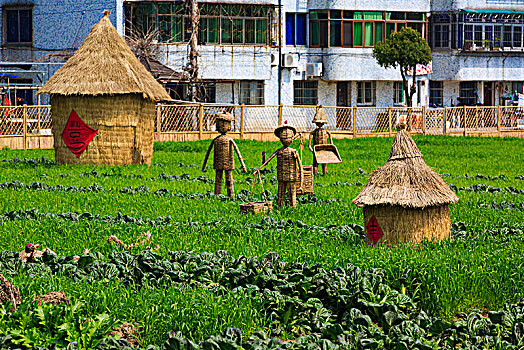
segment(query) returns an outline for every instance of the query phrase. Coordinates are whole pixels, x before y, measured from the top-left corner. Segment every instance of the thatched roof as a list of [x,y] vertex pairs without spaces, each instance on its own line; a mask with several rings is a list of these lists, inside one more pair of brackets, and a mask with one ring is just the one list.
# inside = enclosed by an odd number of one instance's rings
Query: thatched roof
[[66,95],[88,95],[92,96],[110,94],[143,94],[144,98],[150,99],[154,101],[170,99],[168,94],[139,61],[122,38],[118,34],[108,17],[110,11],[104,11],[104,15],[99,22],[95,24],[81,46],[75,53],[49,80],[37,93],[44,93]]
[[366,206],[381,205],[401,206],[407,208],[420,208],[443,205],[457,202],[458,198],[441,177],[430,168],[424,161],[421,153],[413,140],[405,128],[401,127],[396,136],[388,161],[374,172],[363,189],[353,201],[354,204],[360,207]]

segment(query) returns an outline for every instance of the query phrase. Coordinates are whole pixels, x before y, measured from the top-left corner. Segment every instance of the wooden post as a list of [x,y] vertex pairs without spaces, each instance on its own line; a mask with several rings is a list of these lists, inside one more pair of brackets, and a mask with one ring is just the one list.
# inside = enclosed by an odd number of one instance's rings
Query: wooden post
[[497,107],[497,130],[500,137],[501,127],[501,107],[499,104]]
[[353,132],[353,138],[357,137],[356,136],[356,123],[357,111],[357,107],[355,106],[353,106],[352,120]]
[[38,109],[38,131],[40,135],[42,133],[41,130],[42,112],[41,105],[41,95],[38,95],[37,99]]
[[25,105],[21,108],[23,108],[23,149],[26,150],[27,148],[27,106]]
[[443,135],[446,135],[447,133],[447,107],[444,107],[443,120]]
[[241,106],[240,125],[240,138],[243,139],[244,137],[244,124],[245,110],[245,106],[242,102]]
[[392,136],[392,108],[390,105],[388,108],[388,122],[389,132],[389,136]]
[[467,134],[466,127],[467,129],[466,122],[467,120],[466,115],[467,111],[467,108],[464,104],[463,109],[463,136],[466,136]]
[[422,106],[422,131],[425,136],[426,133],[426,111],[425,106]]
[[475,125],[476,131],[478,131],[479,121],[479,113],[478,113],[479,111],[478,106],[475,106]]
[[157,128],[156,133],[157,137],[157,141],[160,141],[161,139],[161,120],[162,110],[161,105],[156,105],[156,122]]
[[408,131],[411,132],[412,132],[413,128],[413,107],[408,107],[407,110],[407,115]]
[[203,138],[203,106],[201,103],[199,106],[199,120],[198,124],[199,132],[199,139],[202,140]]
[[282,125],[282,119],[283,105],[281,104],[279,105],[278,114],[278,124],[279,126]]

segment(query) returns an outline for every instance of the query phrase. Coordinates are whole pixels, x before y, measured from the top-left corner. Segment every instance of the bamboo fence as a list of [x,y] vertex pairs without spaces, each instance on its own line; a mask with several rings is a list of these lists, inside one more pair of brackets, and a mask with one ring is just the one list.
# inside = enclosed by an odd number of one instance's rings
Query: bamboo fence
[[[337,138],[371,137],[376,136],[394,136],[395,126],[399,117],[406,117],[409,133],[414,134],[421,134],[467,136],[509,136],[524,137],[524,107],[512,106],[497,106],[491,107],[474,106],[436,108],[418,107],[324,107],[327,118],[326,128]],[[284,121],[296,127],[298,132],[309,132],[315,127],[312,122],[317,106],[261,105],[234,105],[200,104],[174,105],[158,104],[156,108],[156,117],[154,123],[154,141],[184,141],[208,139],[216,136],[215,125],[215,116],[224,110],[230,112],[234,117],[230,135],[234,138],[261,140],[277,140],[272,131]],[[14,149],[53,148],[50,106],[46,105],[38,106],[0,106],[0,148],[7,147]]]

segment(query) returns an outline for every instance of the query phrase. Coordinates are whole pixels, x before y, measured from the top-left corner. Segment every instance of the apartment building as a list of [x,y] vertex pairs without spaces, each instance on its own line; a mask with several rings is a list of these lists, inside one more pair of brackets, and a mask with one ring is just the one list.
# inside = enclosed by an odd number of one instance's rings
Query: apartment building
[[21,96],[28,104],[47,103],[46,96],[41,100],[36,94],[36,90],[46,82],[84,40],[92,26],[99,20],[104,9],[112,10],[110,17],[119,32],[123,34],[123,3],[112,0],[82,1],[68,0],[37,0],[33,1],[11,0],[0,0],[1,41],[0,52],[0,83],[2,95],[16,105],[16,96]]
[[[198,35],[199,99],[208,102],[224,103],[308,105],[315,104],[346,106],[376,106],[403,105],[405,101],[399,70],[381,68],[372,56],[373,45],[405,26],[418,30],[431,44],[435,56],[431,66],[417,68],[417,90],[413,105],[435,106],[485,103],[494,105],[511,103],[512,93],[521,91],[524,78],[523,26],[524,4],[521,0],[443,0],[429,1],[397,0],[385,2],[366,0],[357,2],[346,0],[241,0],[225,1],[209,0],[199,2],[200,22]],[[191,34],[189,8],[183,1],[104,0],[100,1],[36,0],[29,5],[27,1],[1,0],[2,39],[0,84],[42,85],[81,43],[104,9],[113,10],[110,17],[120,34],[152,33],[161,50],[159,61],[176,72],[183,72],[188,62],[188,43]],[[174,99],[189,99],[191,89],[183,74],[174,74],[172,78],[164,77],[162,81]],[[27,90],[26,101],[36,102],[33,92]]]
[[442,106],[459,105],[510,105],[516,102],[516,92],[523,93],[524,71],[524,44],[523,40],[524,24],[524,0],[433,0],[431,4],[431,36],[430,41],[433,52],[433,71],[430,82],[430,105]]
[[[208,90],[206,98],[214,102],[254,104],[291,104],[300,105],[317,104],[347,106],[403,105],[404,99],[399,70],[380,68],[371,54],[375,43],[385,39],[394,31],[408,25],[426,36],[430,3],[398,0],[382,4],[378,8],[378,2],[366,1],[357,4],[352,1],[268,1],[260,2],[237,0],[233,4],[216,1],[200,3],[201,29],[199,34],[200,50],[199,67],[202,79]],[[183,67],[187,61],[187,51],[189,11],[182,3],[126,1],[124,5],[128,31],[137,28],[149,28],[162,33],[159,40],[163,45],[164,59],[170,67]],[[419,91],[415,97],[416,104],[427,105],[428,79],[427,74],[421,74],[418,80]],[[184,93],[177,83],[173,82],[173,90]]]

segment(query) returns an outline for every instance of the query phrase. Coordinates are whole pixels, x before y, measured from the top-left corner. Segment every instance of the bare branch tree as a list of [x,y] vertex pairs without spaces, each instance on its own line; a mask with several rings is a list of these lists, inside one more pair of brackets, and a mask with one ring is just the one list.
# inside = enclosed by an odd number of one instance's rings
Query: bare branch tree
[[125,35],[125,39],[131,50],[139,59],[144,58],[142,59],[151,60],[149,59],[159,60],[161,55],[161,51],[160,46],[158,43],[159,31],[153,28],[149,28],[145,31],[141,30],[128,21],[129,27],[128,25],[129,33]]

